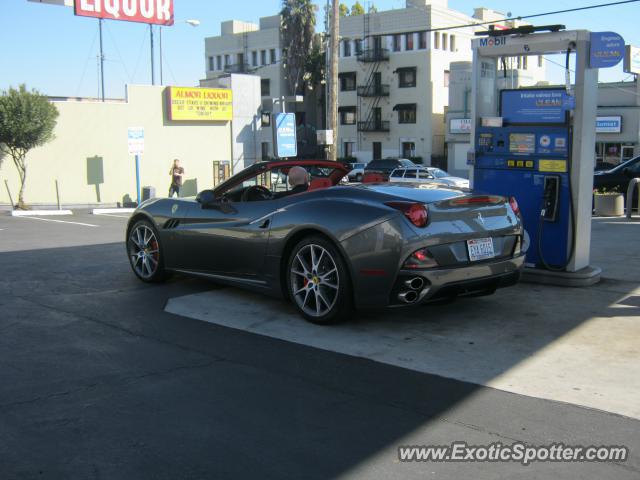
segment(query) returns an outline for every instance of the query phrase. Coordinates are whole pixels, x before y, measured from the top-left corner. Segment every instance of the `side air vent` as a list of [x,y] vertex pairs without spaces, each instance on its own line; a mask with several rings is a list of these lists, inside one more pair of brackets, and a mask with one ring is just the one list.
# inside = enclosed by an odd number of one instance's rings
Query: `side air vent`
[[171,219],[166,222],[165,223],[163,227],[165,229],[174,229],[179,225],[180,221],[177,219]]

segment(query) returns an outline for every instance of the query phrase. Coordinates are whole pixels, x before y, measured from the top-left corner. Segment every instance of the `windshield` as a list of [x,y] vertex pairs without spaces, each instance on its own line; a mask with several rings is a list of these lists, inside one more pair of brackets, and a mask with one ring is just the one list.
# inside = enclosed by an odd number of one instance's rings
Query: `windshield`
[[429,170],[432,175],[434,175],[435,178],[441,178],[450,176],[448,174],[448,173],[440,169],[436,168],[433,168]]

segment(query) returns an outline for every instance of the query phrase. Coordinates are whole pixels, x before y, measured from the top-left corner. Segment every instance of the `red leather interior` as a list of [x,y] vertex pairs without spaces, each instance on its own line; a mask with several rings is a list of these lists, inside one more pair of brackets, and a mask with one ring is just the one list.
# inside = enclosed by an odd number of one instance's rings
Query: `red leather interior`
[[310,191],[320,189],[327,188],[332,186],[332,181],[328,178],[316,178],[312,179],[309,185],[308,191]]

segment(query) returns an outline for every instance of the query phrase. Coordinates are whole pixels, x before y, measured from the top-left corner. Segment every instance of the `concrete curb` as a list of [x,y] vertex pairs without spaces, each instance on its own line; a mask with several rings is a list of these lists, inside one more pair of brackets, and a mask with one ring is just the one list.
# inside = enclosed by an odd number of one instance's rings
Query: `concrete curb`
[[12,210],[10,213],[11,216],[16,216],[18,217],[23,216],[54,216],[69,215],[73,215],[73,212],[70,210]]
[[98,208],[96,209],[92,209],[91,213],[95,215],[105,214],[128,213],[133,213],[135,210],[135,208]]

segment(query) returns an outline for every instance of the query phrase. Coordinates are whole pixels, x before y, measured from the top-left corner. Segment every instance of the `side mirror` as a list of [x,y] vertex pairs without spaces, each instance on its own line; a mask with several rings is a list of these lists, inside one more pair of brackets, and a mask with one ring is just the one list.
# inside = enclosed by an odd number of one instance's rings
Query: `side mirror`
[[197,194],[196,199],[197,202],[204,206],[209,205],[215,202],[215,198],[214,194],[212,190],[203,190]]

